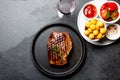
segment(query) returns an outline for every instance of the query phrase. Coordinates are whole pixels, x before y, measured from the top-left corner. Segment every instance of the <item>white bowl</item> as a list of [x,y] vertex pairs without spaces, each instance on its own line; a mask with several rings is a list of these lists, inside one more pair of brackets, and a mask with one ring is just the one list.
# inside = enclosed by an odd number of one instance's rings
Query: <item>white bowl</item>
[[[100,41],[101,39],[90,39],[88,36],[84,34],[87,40],[92,41]],[[87,20],[87,22],[92,21],[90,20],[96,19],[96,20],[104,22],[104,21],[98,18],[95,18]],[[106,28],[106,25],[105,22],[103,28],[107,29]],[[105,33],[102,38],[103,39],[105,37]],[[84,33],[85,31],[85,24],[84,26]],[[95,30],[97,30],[96,28]],[[99,31],[99,33],[100,33],[100,32]]]
[[[111,24],[106,27],[107,31],[106,36],[109,40],[118,40],[116,39],[120,38],[120,25],[116,24]],[[115,32],[114,27],[108,29],[109,26],[111,25],[114,25],[116,27],[116,31]],[[113,29],[111,31],[109,29]]]
[[[96,5],[91,2],[87,2],[89,3],[85,3],[82,8],[82,12],[84,16],[86,19],[91,19],[99,17],[98,16],[98,9]],[[97,11],[96,15],[94,17],[90,18],[86,17],[84,14],[84,8],[88,5],[90,4],[94,6],[95,6],[95,7]]]
[[[100,8],[99,11],[99,16],[104,22],[108,24],[112,24],[116,22],[120,19],[120,7],[118,3],[114,1],[107,1],[103,2],[103,3]],[[117,19],[111,21],[107,21],[102,18],[100,14],[100,10],[103,5],[104,4],[108,2],[114,2],[118,7],[118,9],[119,15]]]

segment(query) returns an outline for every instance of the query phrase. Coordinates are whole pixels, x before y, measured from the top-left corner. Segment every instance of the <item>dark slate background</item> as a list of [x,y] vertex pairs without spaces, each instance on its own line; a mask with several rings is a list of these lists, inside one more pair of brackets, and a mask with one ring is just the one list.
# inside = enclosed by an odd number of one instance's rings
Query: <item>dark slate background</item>
[[[76,2],[76,6],[77,6],[72,16],[67,16],[62,19],[58,18],[56,6],[57,0],[0,0],[0,80],[57,80],[59,79],[54,79],[46,76],[41,73],[34,65],[32,60],[31,49],[33,39],[35,35],[40,29],[46,25],[59,22],[68,24],[72,26],[77,30],[77,18],[79,10],[80,10],[84,3],[85,3],[91,0],[75,0]],[[120,80],[120,39],[114,43],[108,46],[101,47],[92,45],[85,41],[86,47],[86,57],[83,65],[82,65],[77,73],[65,79],[60,79],[63,80]],[[116,1],[120,4],[119,0],[114,0]]]

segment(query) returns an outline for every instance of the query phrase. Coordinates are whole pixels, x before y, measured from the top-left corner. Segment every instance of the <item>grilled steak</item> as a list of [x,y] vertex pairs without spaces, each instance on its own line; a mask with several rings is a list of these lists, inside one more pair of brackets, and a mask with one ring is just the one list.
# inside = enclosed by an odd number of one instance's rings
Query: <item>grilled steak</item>
[[68,56],[72,48],[72,42],[70,36],[67,32],[52,32],[49,37],[48,40],[47,46],[48,50],[48,59],[50,64],[53,65],[60,66],[64,65],[68,63]]

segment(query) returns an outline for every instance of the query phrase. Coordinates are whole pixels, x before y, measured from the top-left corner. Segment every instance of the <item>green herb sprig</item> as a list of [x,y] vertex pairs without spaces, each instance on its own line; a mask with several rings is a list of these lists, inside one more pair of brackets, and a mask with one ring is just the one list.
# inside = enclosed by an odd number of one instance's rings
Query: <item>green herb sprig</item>
[[108,11],[106,15],[107,19],[110,18],[110,12]]
[[57,53],[59,57],[63,60],[63,58],[60,52],[58,51],[56,46],[54,45],[53,44],[51,48],[52,50],[52,51],[56,53],[56,55]]

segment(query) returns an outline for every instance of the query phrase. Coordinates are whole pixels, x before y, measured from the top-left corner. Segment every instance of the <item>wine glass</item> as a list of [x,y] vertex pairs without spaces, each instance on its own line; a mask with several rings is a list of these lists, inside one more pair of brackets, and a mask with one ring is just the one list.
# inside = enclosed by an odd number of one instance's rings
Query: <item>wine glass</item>
[[58,15],[61,19],[64,15],[68,15],[72,14],[75,9],[76,5],[75,6],[75,1],[73,0],[58,0],[57,8],[58,10]]

